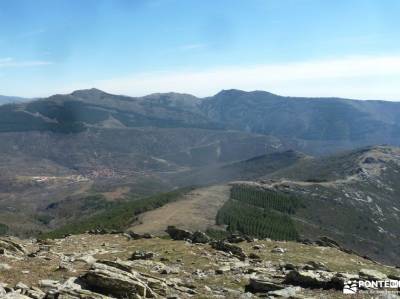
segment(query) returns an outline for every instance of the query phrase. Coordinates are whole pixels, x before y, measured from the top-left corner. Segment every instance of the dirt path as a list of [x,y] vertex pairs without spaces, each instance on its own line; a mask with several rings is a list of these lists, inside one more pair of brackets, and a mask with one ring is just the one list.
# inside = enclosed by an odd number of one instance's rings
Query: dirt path
[[236,181],[233,183],[238,183],[248,185],[263,187],[267,187],[272,188],[278,186],[284,185],[288,185],[293,184],[291,185],[306,186],[313,186],[317,185],[327,187],[335,187],[341,184],[345,184],[353,182],[358,181],[360,180],[359,176],[355,175],[351,175],[353,176],[348,176],[342,179],[333,180],[329,181],[316,182],[300,181],[294,180],[280,179],[279,181],[262,183],[254,181]]
[[229,198],[230,186],[213,186],[211,187],[199,188],[189,193],[182,198],[182,200],[168,204],[156,210],[147,212],[141,215],[137,224],[132,226],[132,230],[138,233],[149,233],[157,235],[162,235],[168,225],[174,225],[180,228],[192,230],[205,230],[209,227],[215,224],[216,215],[219,209]]

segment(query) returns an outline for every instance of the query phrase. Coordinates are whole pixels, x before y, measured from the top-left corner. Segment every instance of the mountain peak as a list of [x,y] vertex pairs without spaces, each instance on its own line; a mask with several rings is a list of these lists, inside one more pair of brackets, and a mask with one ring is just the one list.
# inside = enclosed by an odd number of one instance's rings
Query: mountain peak
[[242,90],[236,89],[224,89],[222,90],[215,95],[216,96],[228,96],[237,95],[246,94],[247,92]]
[[265,91],[258,90],[250,91],[246,91],[238,89],[224,89],[215,95],[216,97],[220,96],[224,96],[228,97],[232,96],[251,95],[258,95],[258,96],[262,95],[267,96],[265,95],[272,96],[276,96],[278,95]]
[[71,95],[76,96],[82,97],[95,96],[107,95],[109,94],[99,89],[95,88],[89,88],[91,89],[87,89],[77,90],[71,93]]

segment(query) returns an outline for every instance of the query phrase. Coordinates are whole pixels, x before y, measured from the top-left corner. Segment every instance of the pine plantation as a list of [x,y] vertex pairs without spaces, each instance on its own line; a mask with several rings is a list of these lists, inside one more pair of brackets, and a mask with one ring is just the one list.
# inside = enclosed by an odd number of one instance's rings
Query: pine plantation
[[294,240],[298,238],[298,233],[290,216],[295,213],[296,209],[303,205],[301,200],[297,198],[287,196],[287,195],[270,190],[262,190],[246,186],[233,186],[231,190],[231,197],[218,212],[217,217],[217,224],[224,224],[228,225],[228,231],[233,232],[238,232],[261,238],[270,238],[276,240]]

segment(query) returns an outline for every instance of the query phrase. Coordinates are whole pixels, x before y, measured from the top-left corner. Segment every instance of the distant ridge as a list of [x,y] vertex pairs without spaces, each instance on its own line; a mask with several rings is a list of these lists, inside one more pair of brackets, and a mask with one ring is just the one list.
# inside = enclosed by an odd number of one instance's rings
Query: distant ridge
[[[364,146],[381,144],[400,145],[400,102],[372,101],[365,101],[337,98],[320,98],[286,97],[263,91],[245,91],[234,89],[223,90],[211,97],[199,98],[191,95],[171,92],[151,94],[143,97],[133,97],[111,94],[95,88],[74,91],[70,94],[56,95],[31,102],[17,108],[10,107],[0,110],[0,116],[7,113],[7,128],[24,128],[31,130],[42,130],[47,129],[59,132],[79,132],[91,127],[103,126],[106,122],[109,128],[114,125],[118,127],[152,127],[165,128],[176,127],[222,130],[232,130],[277,137],[290,148],[314,155],[321,155]],[[47,123],[51,119],[57,120],[58,127],[53,123]],[[32,124],[26,127],[27,117]],[[0,131],[6,131],[2,126],[0,118]],[[20,115],[24,117],[11,117],[11,115]],[[24,109],[31,115],[24,114]]]
[[0,105],[13,103],[17,103],[24,102],[29,100],[31,99],[25,98],[14,96],[6,96],[0,95]]

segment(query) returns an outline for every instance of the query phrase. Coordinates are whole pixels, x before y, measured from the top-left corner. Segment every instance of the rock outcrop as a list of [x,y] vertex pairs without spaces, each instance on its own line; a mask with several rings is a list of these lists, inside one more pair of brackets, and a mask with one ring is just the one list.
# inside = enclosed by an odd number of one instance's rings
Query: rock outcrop
[[197,232],[194,232],[191,238],[191,241],[194,243],[201,243],[205,244],[210,242],[210,238],[204,233],[200,231],[195,231]]
[[193,233],[189,231],[177,228],[174,226],[168,226],[168,227],[166,230],[166,231],[173,240],[191,240],[193,236]]
[[113,267],[103,263],[95,263],[89,271],[79,279],[79,282],[84,285],[87,289],[99,292],[105,295],[110,295],[116,298],[126,298],[133,299],[137,298],[137,295],[147,298],[152,298],[156,297],[156,293],[151,289],[138,273],[131,270],[130,272],[120,269],[124,267]]
[[[209,241],[205,234],[191,233],[191,238],[178,241],[160,238],[127,238],[126,233],[116,234],[87,234],[52,240],[20,240],[16,238],[1,238],[5,253],[0,256],[0,298],[19,299],[99,299],[168,298],[247,298],[262,297],[273,298],[308,297],[325,298],[342,293],[343,288],[348,281],[356,281],[362,279],[374,280],[393,279],[400,277],[400,271],[393,268],[377,265],[356,255],[348,254],[333,247],[329,249],[314,244],[307,245],[290,242],[243,240],[235,244],[224,241]],[[324,255],[327,250],[335,252],[335,259],[329,261],[329,255]],[[326,265],[339,267],[343,271],[333,271]],[[178,229],[179,238],[188,235]],[[277,253],[271,252],[278,248],[285,249]],[[296,255],[297,249],[302,254]],[[336,260],[340,256],[341,263]]]
[[225,252],[232,254],[234,256],[235,256],[241,260],[244,260],[246,257],[246,255],[241,247],[225,242],[221,241],[219,241],[211,243],[212,248]]
[[18,243],[19,242],[14,239],[16,238],[7,237],[4,237],[0,238],[0,249],[2,249],[5,251],[9,251],[13,253],[24,254],[28,253],[27,252],[25,248]]
[[155,252],[139,251],[135,251],[132,255],[130,259],[131,260],[144,260],[153,259],[155,254],[153,253]]

